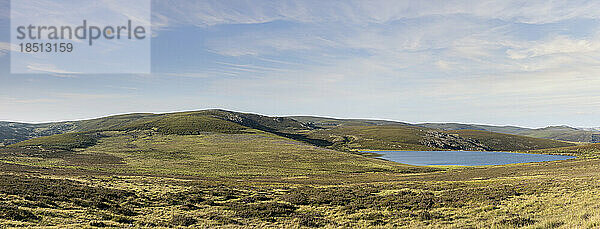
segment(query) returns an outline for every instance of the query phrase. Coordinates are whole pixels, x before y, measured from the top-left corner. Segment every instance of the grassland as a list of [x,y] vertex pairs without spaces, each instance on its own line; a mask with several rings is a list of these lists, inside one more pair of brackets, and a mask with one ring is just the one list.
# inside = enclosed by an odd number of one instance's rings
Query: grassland
[[30,147],[34,146],[41,147],[48,149],[55,149],[70,150],[78,148],[84,148],[90,146],[95,145],[101,136],[101,134],[97,132],[83,132],[79,133],[72,133],[60,134],[42,137],[36,138],[26,141],[17,143],[10,146],[11,147],[21,147],[26,146]]
[[574,128],[566,126],[553,126],[535,129],[510,126],[499,126],[481,125],[471,124],[449,123],[425,123],[423,124],[416,124],[419,126],[436,129],[452,131],[455,130],[478,130],[498,133],[511,134],[531,137],[573,142],[583,142],[594,143],[595,140],[593,136],[600,134],[599,130],[587,130]]
[[377,150],[490,150],[494,151],[511,150],[526,150],[572,146],[572,144],[559,141],[535,139],[530,137],[494,133],[487,131],[451,130],[447,131],[393,121],[340,119],[313,117],[270,117],[254,114],[243,113],[221,110],[203,110],[199,111],[160,114],[150,114],[144,113],[120,115],[82,121],[39,124],[0,123],[0,143],[7,145],[34,138],[59,134],[71,134],[110,131],[152,130],[163,134],[192,135],[208,132],[225,133],[239,133],[243,130],[254,129],[319,146],[344,151],[352,151],[364,149]]
[[[287,162],[276,160],[254,162],[255,157],[246,155],[245,159],[255,166],[219,165],[207,169],[195,164],[180,164],[188,160],[182,159],[162,158],[162,164],[155,160],[136,156],[134,160],[129,160],[119,152],[104,152],[122,160],[101,160],[79,156],[87,154],[107,144],[101,140],[99,144],[79,152],[63,153],[33,149],[6,148],[2,150],[3,163],[0,184],[0,224],[7,226],[32,226],[89,227],[100,226],[175,227],[182,226],[205,227],[376,227],[436,228],[440,227],[551,228],[568,227],[594,228],[600,226],[600,185],[597,181],[600,177],[600,160],[596,157],[556,162],[443,169],[405,170],[400,166],[373,163],[375,168],[389,168],[381,171],[366,171],[361,168],[351,168],[324,170],[319,163],[307,163],[314,169],[302,168],[268,170],[268,166],[286,167]],[[55,164],[41,164],[33,158],[55,159]],[[244,151],[242,147],[222,143],[231,150]],[[265,170],[265,175],[256,176],[255,170]],[[600,147],[587,147],[592,152],[598,152]],[[110,170],[116,165],[124,170]],[[15,160],[12,156],[30,160]],[[218,167],[219,171],[207,172]]]
[[[103,121],[86,127],[84,131],[39,138],[0,148],[0,227],[184,227],[261,228],[516,228],[600,228],[600,145],[551,145],[564,147],[540,149],[556,142],[531,140],[532,147],[510,146],[536,153],[574,155],[577,159],[562,161],[494,166],[464,167],[423,167],[404,165],[358,155],[344,150],[395,146],[409,147],[428,147],[422,140],[435,138],[421,127],[412,128],[402,125],[351,125],[328,128],[308,129],[291,120],[248,116],[216,111],[207,113],[188,113],[175,117],[141,115],[142,119],[125,116],[119,121]],[[449,132],[436,137],[450,143],[494,145],[486,141],[498,137],[493,135],[480,139],[469,137],[452,138],[456,133]],[[335,143],[328,148],[312,145],[306,139],[320,139]],[[503,134],[500,142],[524,140]],[[285,134],[302,134],[305,139],[293,140]]]
[[272,132],[282,133],[286,132],[288,133],[308,128],[301,123],[292,119],[283,117],[269,117],[260,115],[243,113],[220,110],[215,109],[190,112],[184,112],[161,114],[139,113],[112,116],[88,120],[65,122],[37,124],[18,123],[0,122],[0,143],[7,145],[14,144],[29,139],[59,134],[85,132],[119,130],[150,129],[154,129],[167,134],[195,134],[199,132],[212,132],[235,131],[241,129],[252,128]]
[[[126,174],[161,175],[169,175],[243,178],[261,176],[293,176],[323,174],[375,172],[381,171],[410,172],[426,171],[426,169],[413,166],[402,165],[352,154],[319,148],[260,131],[255,130],[240,134],[207,133],[198,135],[167,135],[150,131],[121,132],[117,131],[103,132],[103,136],[96,145],[71,152],[75,155],[98,155],[107,154],[121,159],[125,164],[94,165],[89,163],[73,164],[66,160],[54,160],[50,161],[43,158],[17,157],[9,158],[14,162],[21,163],[28,162],[46,166],[56,166],[66,168],[75,166],[79,169],[84,169]],[[31,144],[37,146],[38,140],[34,139],[10,148]]]
[[552,140],[508,134],[504,134],[477,130],[457,130],[455,131],[447,131],[444,133],[454,134],[466,138],[473,139],[495,151],[518,151],[527,150],[544,149],[575,146],[571,143]]
[[309,116],[292,116],[292,118],[304,123],[319,127],[328,128],[339,126],[353,126],[360,125],[364,126],[389,125],[404,125],[416,127],[421,127],[444,131],[474,130],[531,137],[571,142],[583,142],[594,143],[595,140],[593,136],[600,134],[599,130],[589,129],[580,129],[567,126],[551,126],[537,129],[511,126],[499,126],[472,124],[452,123],[431,123],[411,124],[402,122],[381,120],[353,119],[342,119],[328,118]]
[[407,125],[344,125],[313,130],[308,132],[309,137],[315,139],[322,139],[333,143],[330,148],[349,151],[358,150],[472,150],[501,151],[519,151],[574,146],[574,144],[565,142],[514,135],[496,133],[485,131],[466,130],[450,131],[437,131],[425,128]]

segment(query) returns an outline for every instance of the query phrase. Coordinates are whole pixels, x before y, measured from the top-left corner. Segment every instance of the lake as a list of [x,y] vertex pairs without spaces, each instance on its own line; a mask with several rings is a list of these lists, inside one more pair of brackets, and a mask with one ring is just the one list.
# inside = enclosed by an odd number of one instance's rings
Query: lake
[[451,165],[468,166],[491,165],[500,165],[518,163],[540,162],[562,160],[576,158],[571,156],[532,154],[519,153],[499,152],[460,151],[364,151],[366,152],[382,154],[379,158],[405,164],[424,166],[429,165]]

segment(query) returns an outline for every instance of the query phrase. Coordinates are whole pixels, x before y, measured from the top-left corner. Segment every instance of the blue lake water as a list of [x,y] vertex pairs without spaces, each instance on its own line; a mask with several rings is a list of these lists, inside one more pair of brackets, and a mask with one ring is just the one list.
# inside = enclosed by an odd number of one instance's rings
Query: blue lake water
[[383,154],[380,158],[400,163],[423,166],[430,165],[451,165],[468,166],[491,165],[498,165],[518,163],[540,162],[562,160],[576,158],[571,156],[532,154],[519,153],[499,152],[458,151],[365,151],[368,152]]

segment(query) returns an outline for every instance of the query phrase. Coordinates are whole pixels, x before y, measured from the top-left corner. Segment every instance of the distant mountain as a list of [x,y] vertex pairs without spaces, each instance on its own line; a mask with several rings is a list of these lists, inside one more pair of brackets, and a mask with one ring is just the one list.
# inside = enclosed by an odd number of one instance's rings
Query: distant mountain
[[360,119],[340,119],[309,116],[292,116],[290,117],[316,129],[308,132],[308,136],[312,139],[322,139],[333,143],[332,148],[350,150],[368,149],[389,150],[438,150],[442,149],[461,150],[508,151],[550,148],[569,146],[573,144],[547,139],[543,139],[491,131],[490,128],[499,130],[506,129],[522,130],[526,128],[512,127],[477,126],[465,124],[452,124],[448,125],[440,124],[425,126],[393,121]]
[[579,128],[575,128],[567,126],[552,126],[536,129],[511,126],[497,126],[485,125],[469,124],[447,123],[424,123],[422,124],[416,124],[419,126],[443,130],[478,130],[489,131],[499,133],[512,134],[532,137],[549,139],[574,142],[587,142],[596,143],[600,142],[600,131],[590,130],[584,130]]
[[471,124],[449,123],[424,123],[415,125],[419,126],[436,129],[447,130],[476,130],[489,131],[498,133],[513,134],[517,134],[531,130],[531,129],[513,126],[501,126],[483,125]]
[[9,145],[30,139],[58,134],[82,132],[99,131],[141,130],[150,129],[163,133],[170,134],[192,134],[200,132],[227,132],[239,130],[239,126],[246,128],[251,128],[286,136],[292,138],[303,138],[294,134],[294,132],[311,129],[302,123],[290,118],[282,117],[271,117],[254,114],[243,113],[214,109],[208,110],[162,114],[138,113],[112,116],[88,120],[78,121],[38,124],[34,124],[7,122],[0,122],[0,145]]
[[33,124],[22,123],[8,122],[0,122],[0,145],[6,145],[15,143],[29,139],[63,133],[73,130],[73,124],[67,122],[55,123]]
[[357,125],[362,125],[366,126],[373,125],[395,125],[416,126],[446,131],[465,130],[475,130],[532,137],[573,142],[583,142],[600,143],[600,130],[593,128],[587,129],[568,127],[570,126],[552,126],[536,129],[513,126],[498,126],[473,124],[451,123],[429,123],[413,124],[402,122],[379,120],[357,119],[340,119],[305,116],[292,116],[290,117],[308,125],[313,125],[317,127],[346,126]]
[[341,125],[347,126],[352,125],[370,126],[379,125],[410,125],[412,124],[402,122],[382,120],[357,119],[341,119],[321,117],[309,116],[289,116],[289,118],[299,121],[305,124],[320,127],[340,126]]
[[[344,151],[370,150],[466,150],[507,151],[530,150],[571,146],[573,144],[552,140],[495,132],[507,130],[523,132],[524,128],[508,127],[479,126],[459,124],[442,125],[438,124],[428,127],[393,121],[358,119],[340,119],[304,116],[288,117],[271,117],[262,115],[212,109],[199,111],[158,114],[140,113],[120,115],[80,121],[39,124],[9,123],[0,123],[0,143],[6,145],[29,146],[48,146],[64,149],[84,147],[96,144],[99,139],[109,135],[113,132],[133,134],[143,132],[161,135],[201,135],[205,133],[235,134],[254,133],[268,133],[318,146]],[[545,132],[565,131],[561,128],[546,128]]]

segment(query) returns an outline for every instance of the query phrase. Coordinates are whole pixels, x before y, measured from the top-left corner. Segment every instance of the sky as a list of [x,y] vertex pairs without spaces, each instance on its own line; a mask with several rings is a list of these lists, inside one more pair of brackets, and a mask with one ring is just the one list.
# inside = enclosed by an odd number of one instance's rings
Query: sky
[[276,116],[283,115],[314,115],[344,118],[372,118],[412,122],[452,122],[539,127],[554,125],[567,125],[579,127],[600,127],[600,1],[484,1],[398,1],[311,1],[236,1],[156,0],[152,1],[152,74],[63,74],[57,69],[49,69],[43,74],[10,74],[9,0],[0,0],[0,121],[39,122],[82,119],[133,112],[166,112],[218,108]]

